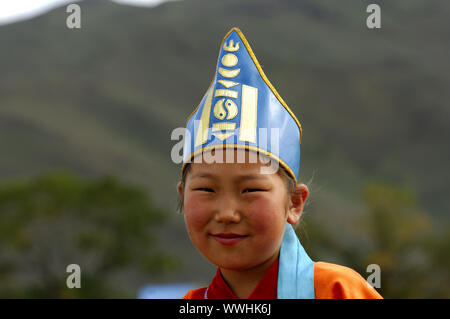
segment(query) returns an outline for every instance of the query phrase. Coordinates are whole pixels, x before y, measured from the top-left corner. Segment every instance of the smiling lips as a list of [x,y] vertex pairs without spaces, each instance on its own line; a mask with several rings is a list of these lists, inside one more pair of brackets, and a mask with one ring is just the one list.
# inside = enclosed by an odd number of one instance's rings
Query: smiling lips
[[212,234],[212,237],[221,244],[227,246],[234,245],[248,237],[248,235],[243,235],[232,233],[219,233],[215,234]]

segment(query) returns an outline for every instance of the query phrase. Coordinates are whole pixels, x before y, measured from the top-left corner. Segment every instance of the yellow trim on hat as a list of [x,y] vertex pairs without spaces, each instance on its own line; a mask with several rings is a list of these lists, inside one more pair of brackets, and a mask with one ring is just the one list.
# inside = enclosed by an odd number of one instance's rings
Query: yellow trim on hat
[[263,154],[276,160],[286,169],[289,174],[294,180],[297,185],[297,179],[295,175],[288,165],[281,159],[277,156],[272,153],[260,148],[253,146],[249,145],[237,144],[217,144],[215,145],[209,145],[195,151],[191,154],[188,160],[184,162],[181,171],[181,175],[183,175],[186,165],[191,162],[194,157],[199,154],[213,149],[221,149],[219,148],[226,149],[230,148],[237,149],[241,149],[250,150],[263,153]]
[[[300,143],[301,145],[302,133],[302,129],[301,125],[295,115],[290,109],[286,103],[278,93],[274,87],[270,82],[267,77],[264,73],[261,66],[258,61],[249,44],[245,37],[239,28],[233,27],[225,36],[222,41],[219,48],[223,48],[222,47],[225,40],[229,35],[232,31],[236,31],[240,37],[244,44],[248,52],[259,72],[261,77],[271,90],[272,92],[277,98],[282,105],[288,112],[292,116],[299,128],[300,132]],[[187,119],[186,127],[189,120],[198,109],[201,103],[201,101]],[[206,92],[208,92],[214,82],[216,78],[217,72],[215,72],[214,76]],[[219,49],[219,55],[221,53]]]

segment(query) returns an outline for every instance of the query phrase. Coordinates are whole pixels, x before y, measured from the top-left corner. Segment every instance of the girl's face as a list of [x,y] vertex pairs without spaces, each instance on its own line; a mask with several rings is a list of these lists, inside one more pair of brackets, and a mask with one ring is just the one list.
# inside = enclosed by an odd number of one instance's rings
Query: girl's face
[[[212,263],[224,269],[237,270],[248,270],[262,264],[275,261],[278,256],[284,230],[287,221],[293,224],[298,220],[300,213],[290,213],[287,204],[288,196],[284,179],[278,174],[261,174],[261,168],[265,163],[191,163],[191,170],[188,174],[184,188],[184,212],[186,225],[190,238],[199,251]],[[183,189],[180,183],[177,191],[183,196]],[[240,149],[236,152],[246,152]]]

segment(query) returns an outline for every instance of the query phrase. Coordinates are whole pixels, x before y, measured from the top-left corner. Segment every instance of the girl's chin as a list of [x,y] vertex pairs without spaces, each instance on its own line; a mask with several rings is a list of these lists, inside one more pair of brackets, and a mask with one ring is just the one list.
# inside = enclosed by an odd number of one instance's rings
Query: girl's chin
[[211,262],[220,268],[223,269],[235,271],[246,271],[255,267],[254,261],[252,262],[247,262],[243,260],[236,261],[232,261],[221,258],[220,259],[210,260]]

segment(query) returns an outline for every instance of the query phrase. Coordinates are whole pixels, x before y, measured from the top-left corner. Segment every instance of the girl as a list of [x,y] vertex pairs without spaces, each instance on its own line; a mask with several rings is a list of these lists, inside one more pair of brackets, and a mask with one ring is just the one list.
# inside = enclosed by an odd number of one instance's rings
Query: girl
[[244,36],[238,28],[232,28],[222,42],[215,76],[203,100],[188,119],[185,138],[182,179],[177,186],[189,236],[196,247],[209,261],[218,266],[216,275],[209,286],[189,291],[185,297],[195,299],[228,298],[382,298],[357,272],[345,267],[322,262],[313,262],[306,253],[297,238],[292,226],[298,222],[309,193],[306,185],[297,183],[300,159],[301,126],[296,117],[269,82]]

